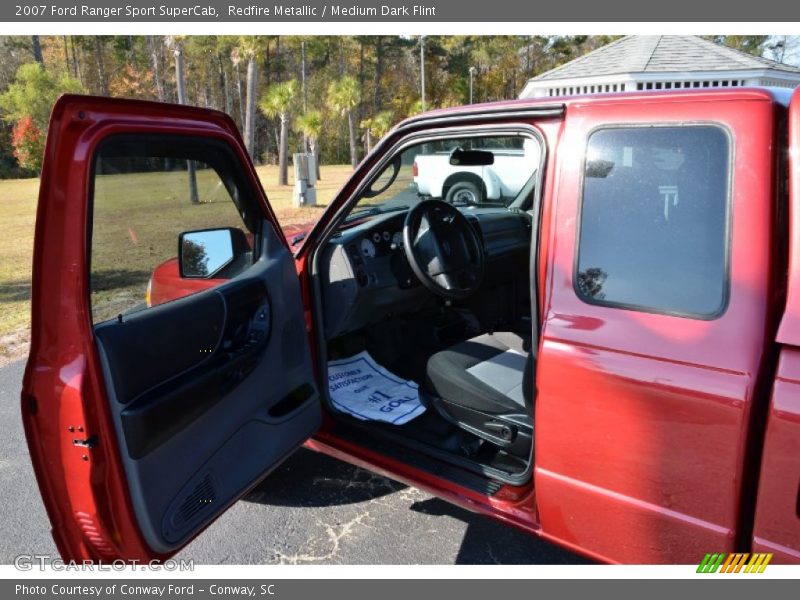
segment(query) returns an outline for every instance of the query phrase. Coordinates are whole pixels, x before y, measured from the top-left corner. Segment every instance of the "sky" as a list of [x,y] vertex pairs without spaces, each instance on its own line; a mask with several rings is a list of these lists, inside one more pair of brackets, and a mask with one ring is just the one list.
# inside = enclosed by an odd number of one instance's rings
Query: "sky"
[[[770,42],[773,43],[784,41],[786,45],[786,50],[782,62],[796,66],[800,66],[800,36],[771,36]],[[780,58],[768,49],[764,55],[766,58],[775,59]]]

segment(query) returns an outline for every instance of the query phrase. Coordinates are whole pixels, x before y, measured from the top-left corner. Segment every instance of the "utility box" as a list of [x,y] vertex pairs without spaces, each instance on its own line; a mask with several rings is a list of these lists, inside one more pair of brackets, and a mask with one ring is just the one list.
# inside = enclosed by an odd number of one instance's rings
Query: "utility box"
[[293,158],[295,181],[293,193],[293,202],[295,206],[312,206],[316,205],[316,161],[314,155],[310,153],[294,153]]

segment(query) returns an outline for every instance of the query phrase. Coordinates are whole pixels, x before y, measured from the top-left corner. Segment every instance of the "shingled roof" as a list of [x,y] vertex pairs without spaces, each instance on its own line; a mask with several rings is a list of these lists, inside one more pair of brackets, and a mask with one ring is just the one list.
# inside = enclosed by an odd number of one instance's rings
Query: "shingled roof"
[[532,81],[556,80],[630,73],[737,71],[759,69],[768,69],[800,75],[800,68],[745,53],[696,36],[665,35],[661,36],[631,36],[624,37],[585,55],[531,79]]

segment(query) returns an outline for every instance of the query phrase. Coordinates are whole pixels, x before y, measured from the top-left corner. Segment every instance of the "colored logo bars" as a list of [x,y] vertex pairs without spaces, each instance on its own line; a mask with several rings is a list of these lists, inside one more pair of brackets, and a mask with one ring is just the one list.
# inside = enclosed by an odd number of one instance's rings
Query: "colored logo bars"
[[773,557],[773,553],[731,553],[727,554],[723,553],[715,554],[707,553],[697,568],[697,573],[739,573],[740,571],[744,573],[763,573],[765,569]]

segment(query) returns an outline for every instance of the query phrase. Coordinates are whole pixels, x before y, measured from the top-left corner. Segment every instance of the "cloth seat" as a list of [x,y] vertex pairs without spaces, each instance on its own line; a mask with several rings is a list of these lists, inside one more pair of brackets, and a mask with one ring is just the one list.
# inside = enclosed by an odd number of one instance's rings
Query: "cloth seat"
[[533,373],[533,363],[529,338],[514,332],[495,332],[473,338],[434,354],[427,363],[427,384],[430,391],[450,405],[492,416],[519,415],[532,417]]

